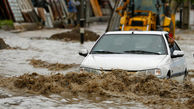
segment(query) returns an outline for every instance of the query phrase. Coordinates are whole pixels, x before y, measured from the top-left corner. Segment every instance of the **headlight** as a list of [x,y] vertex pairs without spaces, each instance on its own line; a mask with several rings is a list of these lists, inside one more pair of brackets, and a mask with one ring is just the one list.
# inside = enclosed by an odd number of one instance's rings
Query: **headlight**
[[81,73],[85,72],[92,73],[100,74],[102,72],[99,70],[91,68],[81,67],[80,70]]
[[156,76],[161,76],[162,74],[160,69],[156,68],[157,69],[151,69],[140,71],[138,71],[138,74],[144,73],[144,74],[148,75],[152,74]]
[[158,76],[162,75],[161,70],[159,69],[148,69],[150,70],[146,70],[147,75],[148,74],[152,74]]

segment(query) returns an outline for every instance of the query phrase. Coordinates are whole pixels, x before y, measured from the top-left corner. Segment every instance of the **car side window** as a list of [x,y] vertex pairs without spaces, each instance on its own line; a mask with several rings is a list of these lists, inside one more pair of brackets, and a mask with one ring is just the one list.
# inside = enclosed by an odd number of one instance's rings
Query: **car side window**
[[173,46],[174,50],[178,50],[181,51],[181,50],[176,42],[175,42]]
[[172,54],[174,50],[174,46],[170,46],[170,44],[168,40],[169,36],[168,34],[165,34],[165,36],[167,40],[170,50],[171,54]]
[[168,36],[169,38],[168,34],[165,34],[165,38],[167,39],[168,42]]
[[[175,41],[174,44],[170,46],[170,43],[168,43],[169,45],[171,54],[173,54],[174,50],[178,50],[181,51],[181,50],[177,43]],[[168,34],[165,34],[166,39],[168,40],[168,36],[169,38]]]

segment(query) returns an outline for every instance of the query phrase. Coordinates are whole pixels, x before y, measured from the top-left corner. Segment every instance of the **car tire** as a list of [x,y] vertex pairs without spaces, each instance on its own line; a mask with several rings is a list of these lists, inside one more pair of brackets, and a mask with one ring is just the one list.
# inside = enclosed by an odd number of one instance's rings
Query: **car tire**
[[166,78],[169,79],[171,78],[171,75],[170,70],[167,74]]

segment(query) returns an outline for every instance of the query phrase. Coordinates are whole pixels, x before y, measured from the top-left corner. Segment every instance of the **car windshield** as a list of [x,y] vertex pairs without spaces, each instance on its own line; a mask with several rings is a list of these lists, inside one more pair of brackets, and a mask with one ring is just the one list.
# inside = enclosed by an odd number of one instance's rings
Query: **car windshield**
[[167,54],[167,50],[165,44],[165,42],[162,36],[160,35],[145,35],[139,34],[116,34],[112,35],[108,34],[110,35],[105,35],[101,37],[101,38],[93,48],[91,52],[91,54],[144,54],[161,55],[165,55]]

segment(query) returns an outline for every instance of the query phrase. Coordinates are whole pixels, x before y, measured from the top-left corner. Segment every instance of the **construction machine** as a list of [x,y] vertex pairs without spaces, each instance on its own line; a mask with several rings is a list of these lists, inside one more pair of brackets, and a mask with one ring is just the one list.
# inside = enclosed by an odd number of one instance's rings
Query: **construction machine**
[[[132,30],[141,31],[167,31],[173,34],[174,36],[175,30],[175,15],[171,15],[170,10],[169,4],[168,1],[170,0],[119,0],[121,1],[117,0],[118,4],[116,5],[114,12],[116,12],[119,16],[120,14],[120,22],[118,29],[122,31],[128,31]],[[112,23],[110,19],[109,25],[107,29],[107,31],[109,31],[112,25],[117,22],[112,20]],[[111,19],[114,19],[114,15],[115,15],[113,12],[113,17],[112,15]]]

